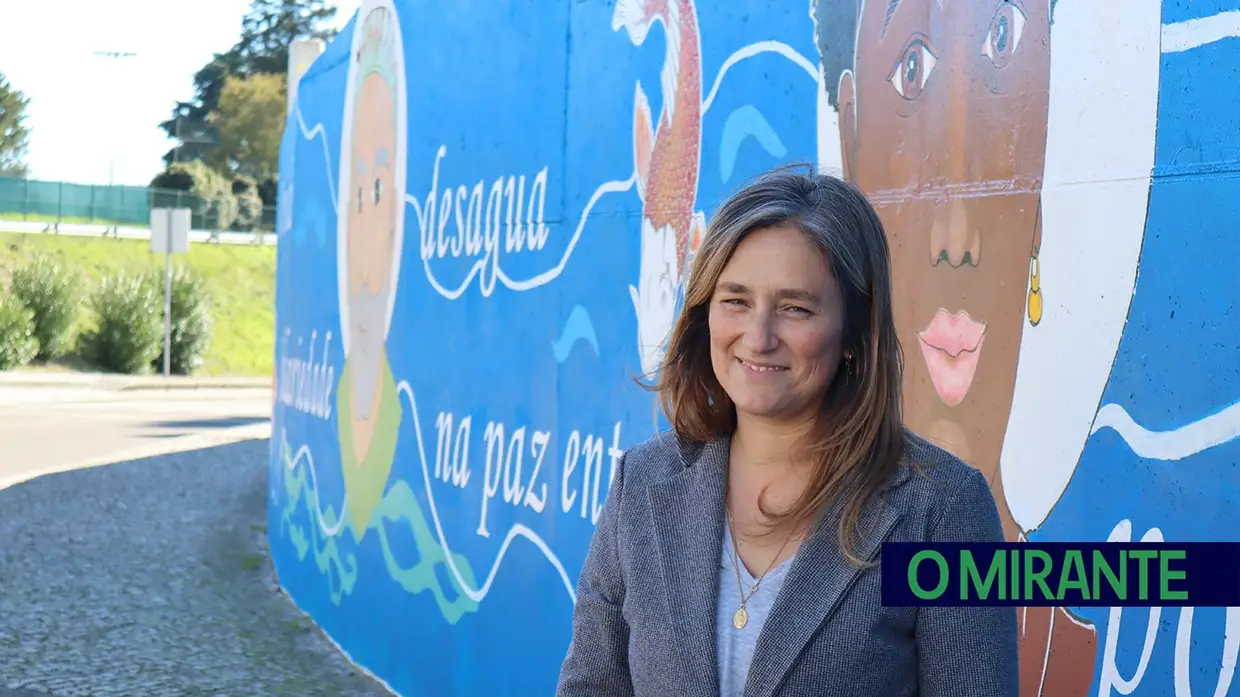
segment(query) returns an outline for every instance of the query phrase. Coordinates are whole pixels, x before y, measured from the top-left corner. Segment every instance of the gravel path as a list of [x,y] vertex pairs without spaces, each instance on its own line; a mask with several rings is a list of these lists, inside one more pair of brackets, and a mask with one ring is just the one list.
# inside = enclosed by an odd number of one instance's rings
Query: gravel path
[[277,589],[265,547],[268,441],[250,441],[50,476],[0,491],[0,697],[207,696],[214,697],[391,695],[381,685],[359,673]]

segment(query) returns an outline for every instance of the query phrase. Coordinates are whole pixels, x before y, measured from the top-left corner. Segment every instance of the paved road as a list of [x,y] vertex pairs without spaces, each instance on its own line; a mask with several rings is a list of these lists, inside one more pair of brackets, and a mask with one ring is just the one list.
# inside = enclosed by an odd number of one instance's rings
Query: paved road
[[0,487],[40,474],[82,464],[96,464],[158,454],[177,447],[179,443],[199,441],[207,445],[218,436],[230,438],[239,426],[252,435],[262,435],[272,410],[270,389],[150,389],[122,390],[85,387],[32,387],[0,385]]
[[[267,695],[313,696],[388,695],[386,689],[358,673],[277,588],[265,549],[268,439],[260,438],[44,476],[0,490],[0,693],[65,697],[196,695],[239,697]],[[97,390],[59,390],[38,402],[28,390],[0,387],[0,465],[9,476],[68,466],[82,453],[133,453],[141,442],[186,443],[185,438],[221,438],[234,421],[263,417],[270,409],[263,391],[136,391],[132,394],[99,394]]]

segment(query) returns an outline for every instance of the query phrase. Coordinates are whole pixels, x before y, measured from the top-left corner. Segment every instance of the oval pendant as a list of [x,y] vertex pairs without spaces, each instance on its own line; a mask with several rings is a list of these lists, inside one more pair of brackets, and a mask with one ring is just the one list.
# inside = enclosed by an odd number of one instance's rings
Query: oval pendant
[[734,615],[734,625],[737,630],[742,629],[746,626],[748,618],[747,611],[742,606]]

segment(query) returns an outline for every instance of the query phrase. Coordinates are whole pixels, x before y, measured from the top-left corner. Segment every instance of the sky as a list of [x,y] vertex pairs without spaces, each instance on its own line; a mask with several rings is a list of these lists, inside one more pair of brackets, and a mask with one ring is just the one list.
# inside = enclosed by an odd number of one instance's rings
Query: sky
[[[171,115],[175,102],[193,97],[192,76],[217,52],[227,51],[236,41],[250,0],[0,0],[0,13],[7,31],[0,41],[0,72],[31,100],[26,125],[32,130],[27,160],[32,179],[90,184],[121,184],[145,186],[163,169],[162,157],[174,144],[158,126]],[[360,4],[360,0],[338,0],[337,26],[344,27]],[[134,57],[106,58],[95,55],[95,51],[133,52]],[[175,27],[178,31],[160,32],[160,26]]]

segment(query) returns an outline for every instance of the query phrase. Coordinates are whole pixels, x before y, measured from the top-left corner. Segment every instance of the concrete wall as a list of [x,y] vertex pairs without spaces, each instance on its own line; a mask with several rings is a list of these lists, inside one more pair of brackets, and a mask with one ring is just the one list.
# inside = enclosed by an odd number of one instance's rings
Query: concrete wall
[[[1233,67],[1240,21],[1217,2],[1046,0],[898,3],[850,0],[713,2],[634,0],[565,3],[367,0],[355,22],[315,61],[301,81],[281,152],[277,319],[279,372],[271,473],[270,542],[284,588],[359,663],[405,695],[550,695],[568,640],[575,582],[619,451],[666,426],[634,379],[654,365],[677,304],[678,282],[710,212],[744,179],[788,160],[812,160],[859,183],[877,203],[892,240],[909,424],[990,474],[1011,540],[1220,540],[1239,530],[1240,374],[1234,366],[1240,327],[1239,179],[1240,87]],[[1240,629],[1237,609],[1059,609],[1022,612],[1024,695],[1232,695]]]

